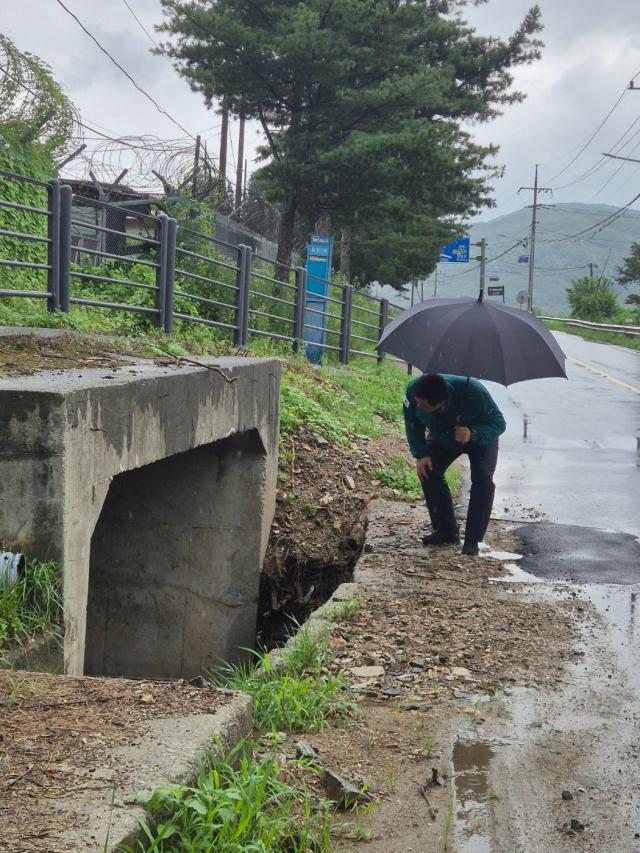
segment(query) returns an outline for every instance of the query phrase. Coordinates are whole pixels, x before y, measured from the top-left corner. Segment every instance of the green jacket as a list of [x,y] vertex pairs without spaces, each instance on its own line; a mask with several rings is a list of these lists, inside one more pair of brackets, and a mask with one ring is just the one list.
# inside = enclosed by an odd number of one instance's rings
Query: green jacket
[[454,440],[454,429],[456,425],[467,426],[472,434],[470,443],[466,447],[490,445],[507,429],[504,417],[485,387],[475,379],[470,379],[467,387],[467,377],[445,374],[440,374],[447,384],[449,393],[447,404],[444,411],[428,414],[417,407],[413,390],[414,380],[408,384],[403,407],[406,433],[411,453],[416,460],[429,454],[429,442],[435,442],[447,449],[461,450],[462,446]]

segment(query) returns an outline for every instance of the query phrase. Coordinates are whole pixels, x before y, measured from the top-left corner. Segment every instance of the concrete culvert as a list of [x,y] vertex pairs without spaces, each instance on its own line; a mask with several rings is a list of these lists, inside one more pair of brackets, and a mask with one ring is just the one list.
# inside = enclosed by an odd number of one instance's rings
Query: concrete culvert
[[275,508],[279,415],[279,362],[267,359],[202,357],[200,366],[160,366],[148,361],[111,369],[87,367],[0,378],[0,511],[0,539],[36,559],[56,562],[63,570],[65,674],[86,674],[146,677],[192,677],[221,658],[236,660],[241,646],[253,646],[260,572]]
[[116,476],[111,484],[91,541],[91,546],[84,674],[153,678],[191,678],[219,664],[220,659],[237,662],[253,644],[258,593],[261,535],[256,521],[260,516],[261,492],[259,485],[265,479],[265,454],[257,431],[250,431]]

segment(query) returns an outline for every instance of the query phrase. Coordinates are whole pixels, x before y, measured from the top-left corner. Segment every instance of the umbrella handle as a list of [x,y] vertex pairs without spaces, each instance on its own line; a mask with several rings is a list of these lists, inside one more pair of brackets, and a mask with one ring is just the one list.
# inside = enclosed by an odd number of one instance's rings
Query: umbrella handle
[[[462,398],[461,407],[461,412],[456,418],[456,424],[460,427],[460,422],[462,417],[466,401],[469,384],[470,380],[470,376],[467,376]],[[457,443],[462,444],[462,441]]]

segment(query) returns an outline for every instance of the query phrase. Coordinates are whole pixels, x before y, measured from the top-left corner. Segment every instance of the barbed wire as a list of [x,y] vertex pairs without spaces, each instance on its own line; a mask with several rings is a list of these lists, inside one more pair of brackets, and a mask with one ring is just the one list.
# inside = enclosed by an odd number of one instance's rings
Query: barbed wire
[[125,184],[141,192],[163,191],[169,195],[174,195],[180,192],[198,199],[208,198],[222,189],[222,180],[219,170],[203,144],[196,146],[192,140],[166,140],[150,135],[130,135],[101,140],[88,152],[82,152],[79,163],[74,164],[74,173],[80,167],[87,178],[92,174],[100,183],[113,184],[126,169]]

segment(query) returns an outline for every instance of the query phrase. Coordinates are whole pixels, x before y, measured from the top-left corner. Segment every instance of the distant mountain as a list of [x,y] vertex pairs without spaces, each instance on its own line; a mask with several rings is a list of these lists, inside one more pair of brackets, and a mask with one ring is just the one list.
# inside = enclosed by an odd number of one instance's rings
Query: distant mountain
[[[592,262],[594,275],[602,274],[615,278],[617,268],[628,255],[632,242],[640,242],[640,211],[629,210],[607,226],[594,227],[616,212],[617,208],[606,205],[567,203],[540,208],[538,216],[534,279],[534,307],[550,313],[570,313],[565,291],[576,278],[589,274]],[[518,242],[523,242],[487,266],[487,285],[504,285],[506,304],[517,305],[516,294],[528,287],[528,264],[519,262],[519,257],[529,255],[529,239],[532,209],[524,208],[510,214],[474,224],[468,233],[474,243],[484,237],[487,241],[487,260],[496,257]],[[438,264],[437,296],[476,296],[479,288],[479,265],[473,261],[468,264]],[[375,295],[386,297],[397,304],[410,305],[409,292],[401,294],[389,287],[375,287]],[[433,296],[435,280],[433,275],[429,280],[420,284],[425,299]],[[629,291],[617,286],[622,302]],[[499,281],[490,282],[489,277],[498,277]],[[472,258],[480,251],[472,248]],[[563,238],[579,235],[573,239]]]

